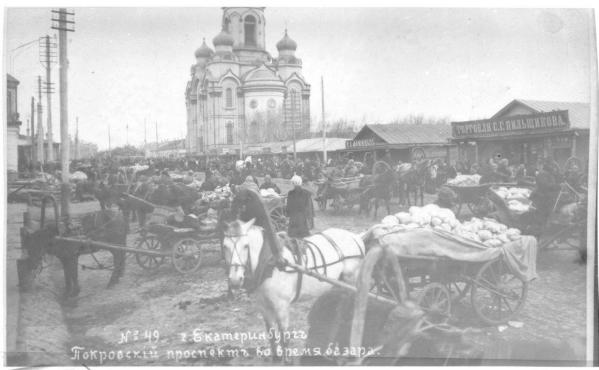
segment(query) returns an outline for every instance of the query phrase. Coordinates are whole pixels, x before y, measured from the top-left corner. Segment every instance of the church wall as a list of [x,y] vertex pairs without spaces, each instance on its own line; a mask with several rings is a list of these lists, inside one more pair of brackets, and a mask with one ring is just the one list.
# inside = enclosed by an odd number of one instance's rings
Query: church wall
[[254,143],[281,140],[281,136],[284,136],[283,117],[282,113],[283,99],[283,92],[263,91],[250,91],[245,93],[246,127],[248,131],[248,143]]

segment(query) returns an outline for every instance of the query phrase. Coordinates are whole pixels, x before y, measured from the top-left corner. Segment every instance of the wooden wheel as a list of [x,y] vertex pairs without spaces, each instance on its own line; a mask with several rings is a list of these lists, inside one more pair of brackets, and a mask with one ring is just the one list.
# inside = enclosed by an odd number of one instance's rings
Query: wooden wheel
[[[139,266],[145,269],[149,270],[153,270],[158,268],[164,261],[164,256],[159,256],[149,255],[140,253],[136,253],[135,258]],[[157,251],[162,250],[162,245],[159,239],[153,236],[144,236],[140,241],[137,247],[142,250]]]
[[201,246],[198,241],[190,238],[185,238],[176,242],[173,247],[171,257],[173,266],[180,272],[184,274],[195,272],[201,266]]
[[451,305],[451,297],[450,292],[444,285],[434,282],[426,285],[418,298],[417,302],[427,316],[427,320],[433,323],[443,323],[450,317]]
[[504,323],[519,313],[525,302],[529,284],[513,274],[503,260],[500,258],[488,262],[483,265],[472,282],[471,295],[471,301],[473,308],[479,317],[486,323],[491,325],[495,325]]
[[276,232],[283,231],[287,230],[288,226],[288,219],[286,215],[285,214],[285,209],[282,207],[277,207],[273,209],[272,209],[270,213],[270,217]]

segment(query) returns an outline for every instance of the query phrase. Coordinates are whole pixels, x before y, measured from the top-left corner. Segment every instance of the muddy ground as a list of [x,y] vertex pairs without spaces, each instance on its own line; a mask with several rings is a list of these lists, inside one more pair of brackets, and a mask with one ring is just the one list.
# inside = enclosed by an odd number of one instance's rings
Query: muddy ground
[[[254,338],[247,339],[243,336],[264,332],[264,326],[253,297],[242,292],[228,297],[224,268],[218,244],[205,245],[201,267],[197,272],[185,275],[175,270],[168,259],[157,271],[146,271],[136,263],[134,256],[128,256],[125,275],[116,286],[106,289],[110,271],[97,269],[98,263],[90,255],[80,258],[80,282],[82,289],[79,297],[60,301],[68,334],[54,334],[51,326],[43,326],[44,316],[31,314],[32,305],[41,306],[60,297],[64,284],[59,262],[51,259],[46,262],[45,281],[36,283],[37,296],[22,301],[22,312],[29,312],[20,323],[22,339],[30,348],[58,347],[64,350],[59,359],[72,358],[72,364],[147,365],[262,364],[270,363],[262,351],[269,345],[266,340]],[[455,309],[455,322],[458,326],[475,328],[467,340],[488,358],[514,356],[517,351],[510,349],[509,343],[525,342],[534,344],[549,343],[561,349],[558,357],[565,360],[583,360],[586,319],[586,266],[576,262],[577,256],[574,251],[540,253],[538,264],[539,279],[531,283],[525,307],[516,320],[523,326],[503,328],[484,326],[475,318],[467,297]],[[316,230],[338,227],[357,232],[363,231],[373,224],[372,217],[357,216],[357,210],[335,214],[332,210],[316,211]],[[307,333],[307,315],[313,301],[299,301],[292,306],[291,319],[297,336],[290,344],[297,349],[303,348],[302,331]],[[97,201],[72,205],[74,213],[81,214],[98,208]],[[109,266],[112,258],[106,251],[94,254],[100,263]],[[19,207],[9,207],[9,217],[21,217]],[[117,356],[121,353],[125,358],[99,359],[104,354]],[[139,235],[129,235],[129,244],[134,246]],[[547,354],[529,352],[529,356],[541,357]],[[393,204],[393,212],[399,211],[399,205]]]

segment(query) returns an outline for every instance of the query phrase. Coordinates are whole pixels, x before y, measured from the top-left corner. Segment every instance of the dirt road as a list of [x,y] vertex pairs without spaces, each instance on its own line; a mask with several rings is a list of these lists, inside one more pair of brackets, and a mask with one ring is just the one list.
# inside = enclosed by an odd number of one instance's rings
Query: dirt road
[[[125,274],[120,283],[111,289],[105,289],[111,271],[98,269],[97,263],[90,255],[80,258],[80,282],[82,289],[79,297],[63,302],[62,307],[69,335],[63,344],[64,354],[71,358],[73,364],[146,365],[262,364],[269,363],[263,351],[269,345],[263,336],[264,326],[253,297],[241,292],[230,299],[227,295],[226,279],[218,245],[206,245],[201,269],[189,275],[180,274],[167,262],[156,271],[147,271],[139,267],[132,256],[128,256]],[[468,339],[486,353],[502,356],[497,350],[504,343],[519,341],[559,343],[565,341],[578,342],[585,337],[586,309],[585,266],[575,263],[575,252],[554,252],[541,254],[538,264],[539,279],[531,283],[527,302],[517,321],[523,323],[521,328],[509,326],[501,331],[496,327],[485,327],[473,319],[474,315],[466,300],[456,308],[457,322],[475,327],[478,331]],[[340,214],[317,210],[316,215],[316,229],[321,230],[334,226],[357,232],[363,231],[373,224],[372,217],[358,216],[356,211],[347,211]],[[299,301],[292,306],[292,326],[297,332],[290,344],[300,352],[305,342],[301,338],[307,330],[306,317],[313,301]],[[64,286],[59,266],[55,260],[47,269],[52,275],[53,287],[37,284],[61,292]],[[75,213],[81,213],[96,209],[97,202],[72,205]],[[100,252],[95,255],[99,262],[108,266],[112,263],[108,252]],[[27,316],[27,321],[20,324],[26,327],[38,325],[35,317]],[[50,332],[40,336],[38,346],[42,346],[54,334]],[[19,208],[13,208],[9,218],[21,219]],[[580,354],[567,353],[568,359],[580,359]],[[138,236],[130,235],[129,244],[134,245]],[[17,223],[11,223],[8,227],[18,227]],[[393,212],[400,208],[394,204]]]

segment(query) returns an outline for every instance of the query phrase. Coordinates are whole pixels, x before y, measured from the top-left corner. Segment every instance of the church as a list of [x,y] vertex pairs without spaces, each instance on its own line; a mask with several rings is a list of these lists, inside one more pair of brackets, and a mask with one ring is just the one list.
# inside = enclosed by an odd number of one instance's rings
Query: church
[[186,86],[187,129],[186,146],[188,154],[212,154],[233,153],[241,147],[263,143],[304,138],[308,135],[310,128],[310,86],[302,75],[302,61],[294,55],[298,45],[285,31],[276,45],[278,55],[274,58],[266,49],[265,41],[266,23],[263,7],[224,7],[221,32],[212,39],[214,49],[210,48],[205,40],[195,52],[196,63],[191,67],[191,77]]

